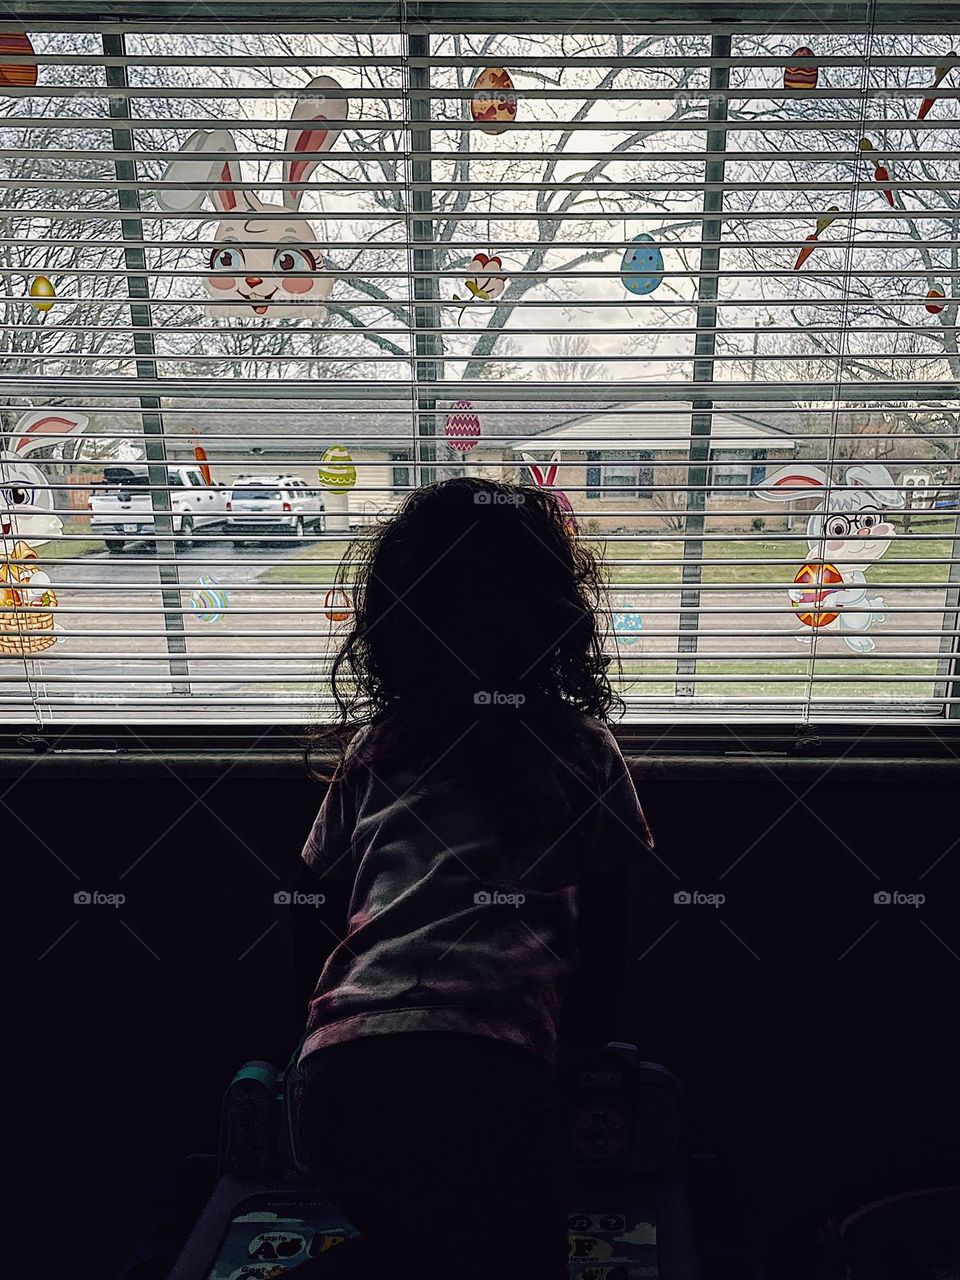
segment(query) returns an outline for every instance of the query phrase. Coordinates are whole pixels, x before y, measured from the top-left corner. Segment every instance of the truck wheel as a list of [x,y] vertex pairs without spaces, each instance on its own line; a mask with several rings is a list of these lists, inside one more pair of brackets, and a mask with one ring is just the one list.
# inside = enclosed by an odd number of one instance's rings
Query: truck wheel
[[194,526],[192,517],[188,515],[184,515],[181,520],[180,529],[175,545],[177,551],[186,550],[194,545],[192,534]]
[[113,555],[117,555],[122,553],[126,544],[123,538],[109,537],[104,539],[105,544],[108,554]]

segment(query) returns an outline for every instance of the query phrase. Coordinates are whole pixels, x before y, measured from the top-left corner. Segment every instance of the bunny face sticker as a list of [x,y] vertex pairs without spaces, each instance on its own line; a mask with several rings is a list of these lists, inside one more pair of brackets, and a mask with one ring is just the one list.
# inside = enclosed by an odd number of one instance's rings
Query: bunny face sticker
[[227,130],[198,130],[188,138],[162,177],[170,186],[158,191],[157,204],[164,213],[187,213],[200,209],[206,199],[220,216],[203,284],[212,300],[207,309],[210,316],[290,318],[325,315],[324,303],[334,287],[311,224],[298,214],[307,181],[322,154],[334,145],[350,108],[343,88],[333,78],[321,76],[311,81],[295,103],[283,148],[295,154],[283,165],[283,203],[264,201],[244,187],[233,135]]
[[6,449],[0,450],[0,532],[4,554],[11,554],[10,543],[17,540],[40,541],[56,536],[62,531],[62,521],[54,509],[53,496],[44,473],[40,468],[25,460],[36,450],[56,444],[83,430],[88,420],[86,416],[57,410],[43,410],[22,415]]
[[[807,521],[808,561],[799,570],[789,596],[801,623],[815,631],[837,630],[848,647],[858,653],[869,653],[877,646],[866,633],[871,626],[884,621],[882,596],[871,596],[866,581],[866,570],[886,553],[896,532],[886,513],[904,506],[904,500],[886,467],[878,464],[848,466],[841,489],[827,494],[827,475],[821,469],[807,465],[785,466],[770,476],[755,494],[765,501],[787,503],[820,493],[823,500]],[[797,638],[808,642],[808,633]]]

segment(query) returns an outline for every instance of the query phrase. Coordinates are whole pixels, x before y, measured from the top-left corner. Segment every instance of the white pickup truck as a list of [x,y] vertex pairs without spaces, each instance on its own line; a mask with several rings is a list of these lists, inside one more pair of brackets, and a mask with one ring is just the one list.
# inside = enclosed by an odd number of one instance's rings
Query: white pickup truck
[[[108,466],[104,468],[104,481],[94,489],[88,504],[91,513],[90,530],[102,536],[110,553],[121,553],[127,542],[151,537],[154,529],[153,503],[147,467],[142,464]],[[223,525],[227,517],[227,504],[231,491],[220,485],[207,485],[198,465],[168,465],[167,470],[173,528],[180,547],[189,546],[195,531]]]

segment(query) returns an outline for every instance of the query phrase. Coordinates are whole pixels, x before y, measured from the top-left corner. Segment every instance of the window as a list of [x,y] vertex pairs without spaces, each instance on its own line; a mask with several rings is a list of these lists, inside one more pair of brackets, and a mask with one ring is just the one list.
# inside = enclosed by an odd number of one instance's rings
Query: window
[[588,497],[617,497],[649,498],[654,481],[651,463],[653,455],[646,450],[626,451],[617,451],[604,455],[592,449],[586,454],[590,463],[604,460],[604,466],[589,466],[587,479]]
[[[960,56],[956,22],[944,7],[751,5],[748,22],[730,8],[615,10],[591,13],[581,33],[570,5],[541,6],[513,30],[460,0],[408,14],[360,6],[325,9],[322,27],[289,11],[281,27],[239,3],[231,32],[201,10],[175,22],[117,2],[102,30],[49,14],[27,31],[36,55],[3,53],[17,73],[0,79],[4,284],[0,307],[0,519],[0,717],[11,725],[298,722],[331,706],[326,674],[342,630],[323,605],[351,536],[412,487],[454,472],[530,476],[521,455],[560,459],[550,485],[565,490],[612,572],[606,638],[630,718],[936,723],[960,708],[957,491],[960,426],[956,353]],[[289,472],[320,488],[324,513],[303,530],[232,528],[226,503],[242,475],[262,494]],[[183,520],[181,467],[212,496]],[[301,136],[296,127],[322,100],[328,129]]]
[[754,469],[751,465],[748,454],[744,451],[738,452],[714,453],[714,464],[712,468],[713,487],[716,492],[725,489],[738,491],[733,496],[748,498],[751,484],[763,482],[753,480]]
[[411,466],[396,464],[408,464],[411,460],[412,455],[408,451],[390,452],[391,470],[391,488],[395,490],[407,490],[411,484]]

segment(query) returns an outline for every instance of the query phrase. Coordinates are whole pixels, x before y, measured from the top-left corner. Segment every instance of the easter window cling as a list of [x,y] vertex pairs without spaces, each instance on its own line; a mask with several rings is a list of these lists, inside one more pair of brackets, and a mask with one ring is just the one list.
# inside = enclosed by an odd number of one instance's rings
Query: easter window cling
[[23,31],[9,31],[0,32],[0,89],[6,86],[15,87],[32,87],[38,84],[38,69],[36,63],[22,62],[7,62],[6,57],[35,57],[35,50],[28,34]]
[[353,458],[344,445],[336,444],[327,448],[322,455],[318,469],[318,479],[325,488],[335,491],[344,491],[354,488],[357,482],[357,473]]
[[664,263],[662,252],[652,236],[646,233],[641,233],[633,238],[632,245],[625,250],[621,265],[621,278],[627,291],[637,296],[645,296],[655,291],[663,281]]
[[40,274],[33,278],[29,287],[29,293],[34,309],[41,314],[49,312],[53,307],[56,300],[56,294],[55,287],[47,276]]

